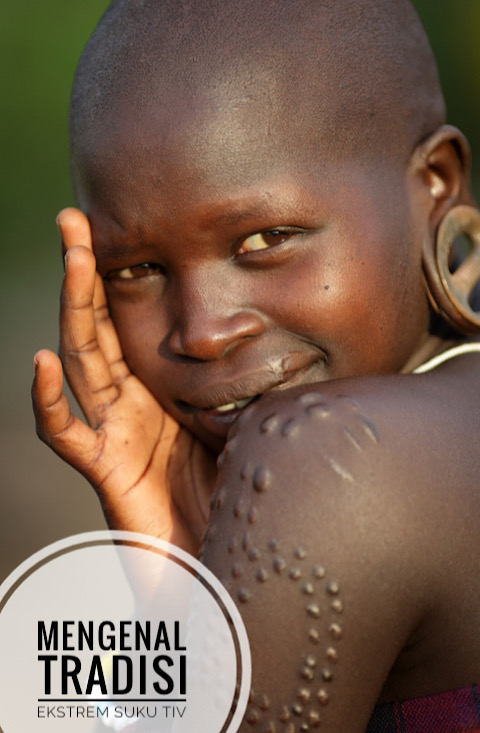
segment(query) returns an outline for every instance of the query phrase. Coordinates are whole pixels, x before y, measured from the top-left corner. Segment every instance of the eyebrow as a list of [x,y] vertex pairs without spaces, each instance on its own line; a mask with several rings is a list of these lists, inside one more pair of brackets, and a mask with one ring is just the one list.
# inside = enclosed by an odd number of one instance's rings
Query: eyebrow
[[128,258],[135,255],[139,249],[138,245],[116,244],[110,241],[103,241],[105,242],[94,243],[93,246],[94,254],[96,254],[96,250],[100,249],[101,258],[105,257],[111,259],[117,259]]
[[254,206],[242,208],[237,211],[228,211],[222,214],[219,214],[212,218],[212,224],[235,225],[244,221],[253,219],[259,216],[273,216],[275,213],[269,203],[265,202],[259,202]]

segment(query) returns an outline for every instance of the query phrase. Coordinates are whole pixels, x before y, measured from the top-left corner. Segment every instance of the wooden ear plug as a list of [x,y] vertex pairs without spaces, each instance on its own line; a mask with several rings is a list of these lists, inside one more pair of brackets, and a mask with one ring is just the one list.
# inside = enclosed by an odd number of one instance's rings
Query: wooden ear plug
[[[437,230],[434,247],[425,247],[423,254],[423,270],[430,302],[436,311],[455,328],[465,334],[475,334],[480,332],[480,309],[476,311],[471,297],[480,279],[480,212],[472,207],[463,205],[452,208],[442,220]],[[472,250],[455,270],[451,269],[453,247],[455,242],[462,234],[466,235],[472,243]]]

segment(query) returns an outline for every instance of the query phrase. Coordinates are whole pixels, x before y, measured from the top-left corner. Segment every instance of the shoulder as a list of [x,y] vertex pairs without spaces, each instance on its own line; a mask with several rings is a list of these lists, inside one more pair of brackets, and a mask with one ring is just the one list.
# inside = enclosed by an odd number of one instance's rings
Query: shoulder
[[[240,476],[252,475],[252,488],[264,481],[274,488],[275,500],[288,495],[290,512],[303,511],[312,501],[317,506],[347,504],[358,512],[366,501],[371,514],[374,499],[383,512],[386,505],[407,513],[414,500],[417,511],[422,508],[426,511],[434,495],[437,503],[444,491],[452,495],[452,475],[458,488],[457,494],[477,486],[480,464],[477,436],[480,430],[480,379],[469,381],[463,373],[455,375],[451,367],[435,374],[392,376],[345,380],[286,390],[268,394],[247,410],[234,427],[221,460],[221,474],[230,483]],[[248,482],[244,477],[241,481],[242,486]]]
[[[400,651],[408,645],[442,591],[450,546],[439,537],[439,526],[448,534],[462,521],[457,511],[451,511],[451,476],[473,451],[461,448],[461,427],[462,421],[452,411],[457,396],[426,376],[422,377],[391,377],[334,382],[268,395],[246,411],[235,428],[224,452],[209,534],[204,547],[204,560],[221,579],[240,605],[252,645],[255,690],[268,693],[279,710],[283,706],[322,716],[325,730],[362,730]],[[466,517],[473,509],[466,495],[454,501]],[[253,705],[251,715],[268,722],[268,715]],[[266,683],[274,665],[277,677],[273,688]],[[295,689],[309,704],[290,699]],[[450,414],[450,430],[442,425]],[[349,706],[357,715],[349,718]],[[328,698],[328,710],[321,709]]]

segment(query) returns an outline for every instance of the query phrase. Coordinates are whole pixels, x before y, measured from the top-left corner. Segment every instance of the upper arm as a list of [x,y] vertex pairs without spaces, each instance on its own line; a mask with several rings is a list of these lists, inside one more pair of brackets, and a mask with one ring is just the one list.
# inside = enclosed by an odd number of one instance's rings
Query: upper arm
[[202,559],[226,585],[239,607],[247,629],[252,651],[252,698],[241,730],[278,731],[308,731],[320,726],[324,732],[363,732],[391,667],[424,612],[427,586],[418,553],[421,534],[413,526],[409,503],[398,484],[406,479],[392,471],[391,452],[383,447],[381,429],[348,397],[310,393],[287,398],[281,396],[263,400],[247,411],[227,445],[220,473],[219,487]]

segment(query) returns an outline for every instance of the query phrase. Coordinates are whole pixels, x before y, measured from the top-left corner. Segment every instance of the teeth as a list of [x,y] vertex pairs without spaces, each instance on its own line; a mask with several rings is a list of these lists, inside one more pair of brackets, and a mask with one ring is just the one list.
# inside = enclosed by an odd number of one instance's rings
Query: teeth
[[231,411],[235,409],[240,409],[244,407],[252,401],[255,397],[248,397],[241,400],[216,407],[215,410],[218,412],[226,412]]
[[222,405],[215,408],[217,412],[227,412],[237,408],[235,403],[227,403],[229,404]]

